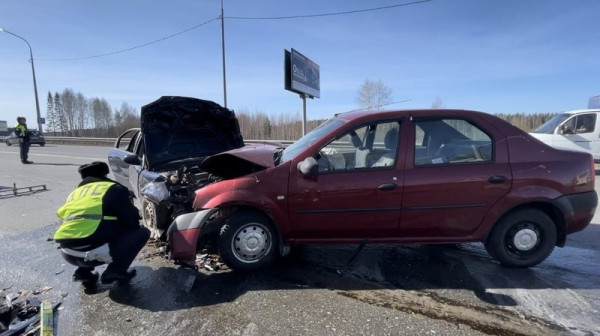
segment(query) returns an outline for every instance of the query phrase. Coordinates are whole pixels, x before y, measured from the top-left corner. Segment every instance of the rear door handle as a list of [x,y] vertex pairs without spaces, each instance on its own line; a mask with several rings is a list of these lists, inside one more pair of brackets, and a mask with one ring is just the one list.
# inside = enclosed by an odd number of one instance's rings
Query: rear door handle
[[496,176],[492,176],[487,180],[491,183],[502,183],[509,179],[505,176],[499,175],[494,175]]
[[385,183],[378,186],[378,189],[382,191],[392,191],[396,189],[397,187],[397,185],[393,183]]

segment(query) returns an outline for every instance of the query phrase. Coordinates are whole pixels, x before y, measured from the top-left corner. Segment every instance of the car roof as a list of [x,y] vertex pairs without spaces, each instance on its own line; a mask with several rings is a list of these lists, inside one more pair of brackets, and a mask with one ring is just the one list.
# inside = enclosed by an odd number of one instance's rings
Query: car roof
[[590,113],[600,113],[600,109],[581,109],[577,110],[575,110],[565,111],[561,113],[569,114],[573,114]]
[[388,118],[411,116],[442,116],[446,115],[451,116],[461,116],[466,117],[478,115],[479,116],[485,115],[486,116],[493,116],[488,113],[470,110],[452,109],[405,109],[403,110],[359,110],[336,114],[336,117],[346,120],[353,120],[365,118],[371,119],[374,118],[383,118],[390,117]]

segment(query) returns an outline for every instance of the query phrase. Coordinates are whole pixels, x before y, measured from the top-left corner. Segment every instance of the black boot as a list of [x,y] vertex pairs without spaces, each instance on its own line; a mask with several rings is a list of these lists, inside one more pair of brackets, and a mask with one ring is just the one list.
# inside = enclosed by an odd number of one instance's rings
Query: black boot
[[99,277],[98,273],[93,271],[93,268],[90,268],[78,267],[72,276],[72,281],[76,282],[89,283],[96,283]]
[[119,272],[119,273],[108,271],[103,272],[100,279],[103,285],[104,284],[108,284],[116,281],[117,282],[121,284],[126,283],[128,283],[136,274],[136,269],[132,269],[122,273]]

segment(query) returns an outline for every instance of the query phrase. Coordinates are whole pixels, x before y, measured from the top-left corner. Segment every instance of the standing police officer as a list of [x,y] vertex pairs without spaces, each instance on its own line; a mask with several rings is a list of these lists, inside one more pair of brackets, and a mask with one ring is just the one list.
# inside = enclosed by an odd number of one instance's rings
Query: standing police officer
[[33,162],[28,160],[28,155],[30,144],[30,133],[27,127],[26,122],[26,117],[18,117],[17,120],[18,124],[14,127],[15,133],[19,139],[20,154],[21,162],[24,164],[32,164]]
[[60,244],[62,254],[66,261],[78,267],[73,274],[73,281],[80,281],[85,284],[95,284],[99,274],[93,271],[95,267],[104,263],[109,263],[100,279],[103,284],[115,282],[125,283],[135,276],[135,269],[128,270],[135,257],[144,246],[150,235],[149,230],[139,224],[140,217],[137,209],[131,201],[128,189],[118,183],[107,178],[109,171],[108,165],[103,162],[94,162],[80,166],[78,170],[83,180],[69,196],[65,204],[57,210],[57,214],[64,221],[54,235],[54,240]]

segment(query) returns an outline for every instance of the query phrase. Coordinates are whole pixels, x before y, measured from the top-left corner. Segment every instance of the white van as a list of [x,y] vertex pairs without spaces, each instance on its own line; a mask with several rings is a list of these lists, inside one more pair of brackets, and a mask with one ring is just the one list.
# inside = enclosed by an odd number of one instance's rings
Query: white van
[[556,148],[576,150],[587,152],[592,154],[595,161],[600,161],[600,130],[599,119],[600,109],[588,109],[569,111],[560,113],[530,133],[534,137],[551,146]]

